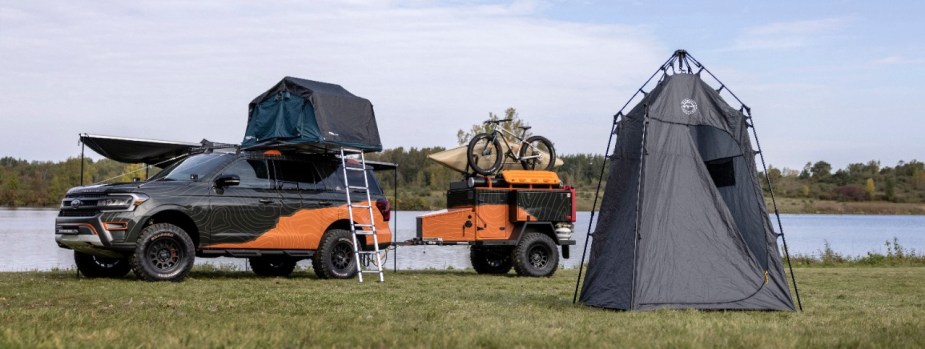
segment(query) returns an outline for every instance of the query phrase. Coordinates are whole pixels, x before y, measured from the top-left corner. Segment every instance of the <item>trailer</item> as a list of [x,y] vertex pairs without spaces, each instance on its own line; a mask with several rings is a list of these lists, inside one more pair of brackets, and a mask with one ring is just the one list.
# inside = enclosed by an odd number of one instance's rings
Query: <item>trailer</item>
[[554,171],[506,170],[496,177],[471,176],[464,181],[451,183],[447,194],[447,208],[419,216],[416,223],[416,237],[405,243],[413,245],[470,245],[470,260],[475,271],[481,274],[506,274],[513,268],[521,276],[551,276],[557,268],[560,257],[569,258],[569,246],[576,244],[571,236],[576,216],[576,189],[564,185]]

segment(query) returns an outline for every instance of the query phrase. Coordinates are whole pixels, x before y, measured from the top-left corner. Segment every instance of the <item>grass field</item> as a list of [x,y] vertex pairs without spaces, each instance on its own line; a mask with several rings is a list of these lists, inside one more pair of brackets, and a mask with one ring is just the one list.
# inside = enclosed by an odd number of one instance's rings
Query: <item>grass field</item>
[[718,312],[688,311],[618,312],[571,304],[576,270],[561,270],[550,279],[478,275],[470,271],[425,271],[388,273],[384,284],[369,282],[358,286],[355,280],[318,280],[309,272],[301,271],[288,278],[260,278],[246,272],[197,270],[183,283],[150,283],[129,279],[76,279],[74,272],[0,273],[0,347],[428,347],[549,348],[618,347],[756,347],[769,348],[842,347],[925,348],[925,267],[895,267],[891,268],[796,268],[806,312]]

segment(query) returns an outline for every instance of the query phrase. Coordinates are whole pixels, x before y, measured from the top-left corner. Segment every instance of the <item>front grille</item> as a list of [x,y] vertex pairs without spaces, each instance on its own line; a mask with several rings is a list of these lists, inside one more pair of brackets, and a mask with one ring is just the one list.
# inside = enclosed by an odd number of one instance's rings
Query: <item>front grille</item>
[[92,217],[97,215],[100,211],[92,209],[62,209],[59,213],[59,217]]

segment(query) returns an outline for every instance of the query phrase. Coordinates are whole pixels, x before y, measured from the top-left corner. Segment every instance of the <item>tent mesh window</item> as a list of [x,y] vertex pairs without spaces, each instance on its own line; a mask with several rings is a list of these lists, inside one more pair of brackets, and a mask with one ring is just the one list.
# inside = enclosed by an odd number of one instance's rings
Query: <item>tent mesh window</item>
[[708,171],[716,187],[722,187],[733,186],[736,184],[735,179],[735,175],[732,156],[729,158],[718,159],[705,162]]

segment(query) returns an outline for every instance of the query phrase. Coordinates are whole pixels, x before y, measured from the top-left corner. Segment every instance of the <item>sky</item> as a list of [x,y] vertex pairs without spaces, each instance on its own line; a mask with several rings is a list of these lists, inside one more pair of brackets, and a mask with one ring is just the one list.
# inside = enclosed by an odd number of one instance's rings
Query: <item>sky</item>
[[751,108],[766,160],[773,166],[801,169],[806,162],[824,160],[839,168],[851,163],[879,160],[883,166],[894,166],[898,161],[925,160],[925,51],[925,1],[785,1],[763,2],[701,1],[241,1],[0,1],[0,156],[57,162],[79,154],[78,133],[196,142],[202,139],[239,144],[243,137],[249,102],[287,75],[337,84],[373,102],[384,147],[456,146],[456,132],[513,106],[537,133],[552,139],[559,153],[605,153],[612,117],[675,49],[685,49],[715,74]]

